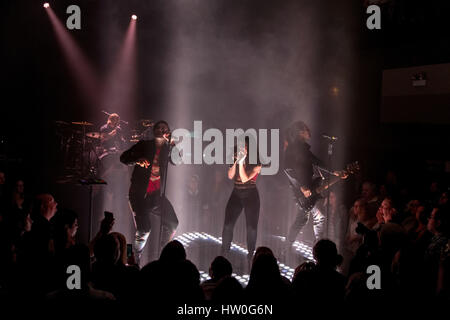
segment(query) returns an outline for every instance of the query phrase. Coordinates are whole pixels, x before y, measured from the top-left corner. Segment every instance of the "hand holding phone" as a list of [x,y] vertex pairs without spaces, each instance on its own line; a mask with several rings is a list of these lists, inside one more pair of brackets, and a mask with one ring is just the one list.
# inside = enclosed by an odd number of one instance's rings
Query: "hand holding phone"
[[130,258],[132,254],[132,244],[127,244],[127,258]]
[[138,265],[136,261],[134,253],[132,249],[132,245],[131,244],[127,244],[127,264],[130,266],[138,266]]

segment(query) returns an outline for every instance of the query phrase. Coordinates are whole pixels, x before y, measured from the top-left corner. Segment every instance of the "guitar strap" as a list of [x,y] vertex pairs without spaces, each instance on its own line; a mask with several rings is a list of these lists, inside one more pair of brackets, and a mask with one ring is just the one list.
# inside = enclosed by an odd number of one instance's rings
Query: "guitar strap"
[[290,168],[287,168],[283,170],[286,175],[287,176],[289,180],[291,185],[295,186],[299,186],[299,182],[292,176],[294,172],[294,170]]
[[334,176],[334,173],[331,171],[323,167],[317,165],[313,165],[313,166],[322,178],[323,180],[324,178],[323,172],[324,173],[326,173]]

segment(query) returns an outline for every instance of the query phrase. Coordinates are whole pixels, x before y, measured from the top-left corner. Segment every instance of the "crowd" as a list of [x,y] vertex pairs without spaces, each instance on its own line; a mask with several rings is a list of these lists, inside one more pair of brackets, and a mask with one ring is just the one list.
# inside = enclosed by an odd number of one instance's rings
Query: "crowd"
[[[211,262],[209,280],[201,282],[198,269],[188,258],[182,244],[174,239],[163,248],[159,259],[144,266],[137,265],[132,255],[127,255],[126,238],[121,234],[113,231],[114,219],[105,217],[97,234],[88,245],[77,242],[78,219],[76,213],[69,210],[58,210],[58,204],[51,194],[27,195],[23,180],[18,180],[8,189],[4,172],[0,172],[0,196],[1,201],[0,232],[0,300],[4,302],[33,301],[49,307],[75,303],[107,308],[130,307],[139,311],[156,310],[163,305],[173,307],[165,310],[176,315],[176,308],[181,305],[236,304],[273,304],[280,307],[273,312],[280,314],[303,313],[321,306],[350,310],[354,307],[366,307],[372,310],[388,306],[403,308],[426,305],[441,306],[450,301],[449,284],[450,259],[448,190],[433,183],[428,192],[416,197],[378,187],[369,181],[364,183],[350,210],[340,206],[333,192],[330,198],[330,225],[327,231],[328,237],[315,243],[313,253],[315,261],[304,262],[296,268],[292,281],[281,275],[276,257],[270,248],[258,247],[252,261],[249,282],[245,288],[232,276],[233,266],[226,257],[218,256]],[[80,289],[69,290],[67,266],[77,265],[81,272]],[[381,283],[380,289],[369,289],[367,282],[374,281],[368,266],[379,266]]]

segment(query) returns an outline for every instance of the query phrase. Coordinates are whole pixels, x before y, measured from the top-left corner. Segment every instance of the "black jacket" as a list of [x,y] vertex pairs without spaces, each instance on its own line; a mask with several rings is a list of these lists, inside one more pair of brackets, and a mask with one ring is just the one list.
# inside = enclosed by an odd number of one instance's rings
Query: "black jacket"
[[289,143],[285,153],[285,161],[284,165],[285,169],[293,169],[294,171],[293,177],[298,180],[301,185],[311,189],[313,184],[313,173],[314,175],[313,165],[317,165],[322,166],[322,162],[310,151],[311,146],[307,143],[299,140],[294,142]]
[[[145,197],[145,196],[151,173],[151,165],[147,169],[135,164],[139,159],[144,158],[148,160],[151,164],[155,155],[156,149],[155,140],[141,140],[129,149],[122,153],[120,157],[121,162],[127,165],[135,165],[132,175],[130,189],[129,191],[130,201],[134,201]],[[164,176],[168,162],[171,161],[169,153],[170,152],[168,144],[164,144],[160,152],[159,161],[161,177],[161,184],[160,193],[164,188]]]

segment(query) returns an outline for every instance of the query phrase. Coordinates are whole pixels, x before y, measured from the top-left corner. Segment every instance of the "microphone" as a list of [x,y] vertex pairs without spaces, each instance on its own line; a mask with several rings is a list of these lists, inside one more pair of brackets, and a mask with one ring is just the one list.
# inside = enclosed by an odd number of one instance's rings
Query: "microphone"
[[322,137],[331,141],[337,141],[338,139],[338,137],[336,136],[330,136],[326,134],[322,134]]
[[101,110],[101,112],[109,116],[110,114],[111,116],[111,114],[103,110]]

